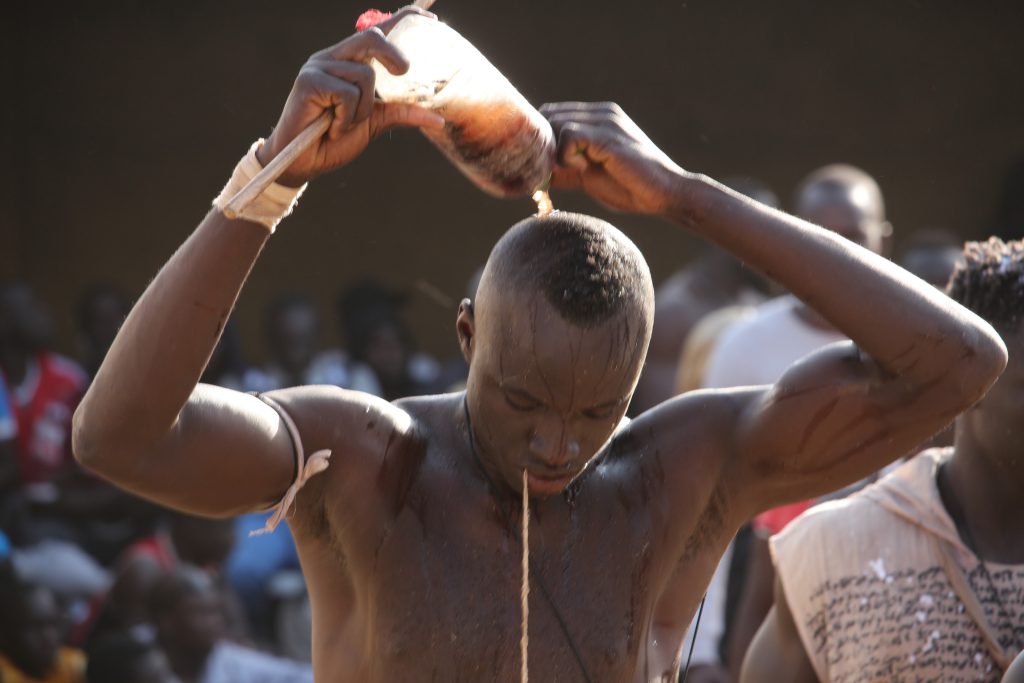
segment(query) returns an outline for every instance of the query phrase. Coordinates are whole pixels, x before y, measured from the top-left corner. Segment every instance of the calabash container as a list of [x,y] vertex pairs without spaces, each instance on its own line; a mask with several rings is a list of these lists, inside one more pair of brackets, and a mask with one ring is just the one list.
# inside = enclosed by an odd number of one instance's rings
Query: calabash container
[[443,129],[423,132],[470,180],[487,193],[499,197],[514,197],[528,195],[548,185],[555,159],[555,142],[550,124],[478,50],[456,31],[440,21],[411,14],[403,19],[388,33],[388,39],[402,50],[410,63],[410,71],[400,76],[393,75],[376,60],[371,62],[376,74],[376,93],[385,102],[413,103],[439,113],[447,122]]

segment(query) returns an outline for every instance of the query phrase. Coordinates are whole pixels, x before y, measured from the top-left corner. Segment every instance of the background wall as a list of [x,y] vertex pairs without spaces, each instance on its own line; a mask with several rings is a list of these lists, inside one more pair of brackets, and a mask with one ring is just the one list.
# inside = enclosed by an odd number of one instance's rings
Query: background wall
[[[575,99],[616,100],[681,166],[719,176],[741,173],[762,177],[787,201],[798,178],[818,165],[839,160],[860,165],[880,179],[898,237],[923,226],[945,226],[968,238],[991,233],[999,185],[1012,162],[1024,155],[1024,3],[905,0],[834,2],[688,0],[640,5],[577,0],[497,2],[441,0],[434,9],[477,45],[534,102]],[[80,287],[95,280],[110,280],[136,295],[202,216],[247,145],[275,122],[294,75],[308,54],[346,36],[364,4],[348,0],[191,2],[40,3],[5,12],[2,27],[2,182],[0,186],[0,275],[26,277],[62,317],[65,349],[70,338],[69,314]],[[371,275],[414,292],[409,317],[424,347],[443,356],[454,352],[453,311],[467,280],[504,228],[533,210],[529,201],[497,201],[478,192],[417,134],[400,130],[379,141],[352,166],[317,182],[271,242],[241,299],[237,318],[247,338],[259,337],[261,308],[273,293],[283,289],[313,292],[328,313],[338,289],[358,276]],[[555,207],[596,212],[623,227],[646,252],[658,282],[694,253],[695,239],[665,223],[611,214],[581,198],[555,195]]]

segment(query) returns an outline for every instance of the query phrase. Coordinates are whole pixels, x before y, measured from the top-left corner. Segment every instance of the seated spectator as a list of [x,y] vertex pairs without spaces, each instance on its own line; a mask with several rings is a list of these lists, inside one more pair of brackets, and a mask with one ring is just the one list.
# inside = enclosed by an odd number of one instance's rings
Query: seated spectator
[[[691,332],[701,320],[716,310],[735,305],[753,305],[763,300],[761,279],[726,252],[716,246],[703,245],[696,257],[688,264],[671,275],[658,286],[655,295],[654,325],[645,364],[630,406],[630,413],[636,415],[672,397],[679,368],[680,355]],[[765,205],[778,207],[778,199],[774,192],[760,180],[744,177],[736,177],[725,181],[726,185]]]
[[933,229],[917,230],[910,235],[900,250],[899,264],[913,274],[940,289],[945,289],[950,277],[957,266],[963,262],[963,241],[949,231]]
[[182,683],[171,670],[170,665],[165,655],[153,641],[126,634],[112,634],[99,639],[90,645],[87,651],[86,683]]
[[73,462],[70,447],[71,416],[86,388],[87,379],[83,370],[74,362],[49,350],[54,324],[46,308],[27,284],[19,282],[0,283],[0,372],[7,385],[16,422],[20,485],[27,495],[42,502],[52,502],[58,495],[54,483],[58,475]]
[[127,295],[117,287],[106,283],[98,283],[86,287],[79,298],[76,309],[76,324],[80,358],[84,368],[89,377],[94,376],[114,339],[130,308],[130,304]]
[[176,675],[184,681],[194,683],[312,683],[312,669],[307,665],[279,658],[229,642],[227,637],[222,598],[209,574],[192,567],[182,566],[163,576],[154,587],[150,602],[159,641],[167,656]]
[[368,367],[379,384],[379,391],[371,392],[388,400],[429,393],[436,383],[440,374],[440,367],[436,360],[425,354],[417,353],[412,333],[401,315],[401,307],[404,303],[404,296],[374,281],[367,280],[350,287],[341,296],[338,308],[344,337],[356,366]]
[[43,586],[23,581],[7,566],[0,570],[0,680],[4,683],[84,683],[85,659],[80,651],[63,647],[63,616],[53,593]]
[[242,352],[240,337],[237,326],[233,319],[228,319],[220,338],[200,378],[201,382],[235,390],[245,390],[244,382],[248,368]]
[[198,517],[179,512],[166,511],[166,521],[154,535],[141,540],[126,550],[120,561],[113,585],[102,610],[97,629],[127,631],[152,623],[153,619],[149,611],[149,598],[153,588],[163,575],[182,566],[193,566],[207,572],[223,597],[224,615],[230,637],[243,641],[248,639],[248,628],[240,602],[227,581],[224,570],[234,543],[234,521],[230,519],[213,519]]
[[17,423],[12,407],[6,384],[3,378],[3,373],[0,373],[0,508],[4,507],[8,498],[18,491],[20,481],[18,467],[18,459],[16,438],[17,434]]
[[261,368],[247,370],[243,384],[246,391],[263,392],[286,387],[314,384],[328,384],[365,391],[380,388],[374,377],[365,370],[353,370],[344,353],[337,350],[321,351],[321,317],[313,301],[305,295],[290,293],[279,296],[271,302],[266,315],[267,346],[270,353],[270,361]]
[[1024,420],[1020,388],[1024,366],[1024,242],[1005,243],[995,238],[985,243],[969,243],[965,250],[966,264],[957,270],[948,286],[951,297],[990,322],[1002,336],[1009,350],[1008,368],[984,398],[957,418],[953,448],[927,450],[859,494],[813,508],[770,541],[777,572],[774,604],[752,644],[742,670],[743,683],[774,680],[784,670],[789,681],[978,681],[996,683],[1024,646],[1024,458],[1020,457]]
[[108,577],[98,562],[83,551],[82,523],[88,520],[96,489],[113,490],[110,486],[84,474],[73,461],[70,448],[71,416],[86,387],[86,375],[74,362],[49,350],[54,324],[46,308],[27,284],[17,281],[0,282],[0,380],[8,387],[4,396],[14,418],[13,431],[6,419],[5,434],[14,436],[15,467],[11,466],[9,440],[0,440],[0,483],[6,491],[0,511],[0,521],[15,548],[13,559],[20,573],[54,590],[64,598],[89,598],[107,588]]

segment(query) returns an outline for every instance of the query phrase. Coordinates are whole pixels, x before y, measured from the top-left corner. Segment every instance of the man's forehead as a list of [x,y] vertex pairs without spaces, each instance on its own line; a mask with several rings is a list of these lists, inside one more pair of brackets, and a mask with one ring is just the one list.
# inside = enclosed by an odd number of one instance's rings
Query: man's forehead
[[881,220],[881,207],[876,193],[865,183],[845,184],[819,184],[808,186],[800,196],[798,211],[802,214],[821,212],[844,212],[850,214],[856,214],[859,218]]

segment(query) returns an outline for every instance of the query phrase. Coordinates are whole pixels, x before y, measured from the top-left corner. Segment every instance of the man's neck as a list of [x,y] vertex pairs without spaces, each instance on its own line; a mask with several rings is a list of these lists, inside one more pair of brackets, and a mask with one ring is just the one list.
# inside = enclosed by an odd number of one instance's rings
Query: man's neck
[[[1006,564],[1024,564],[1024,467],[1017,465],[1013,467],[1003,464],[1014,461],[983,452],[978,444],[958,431],[953,457],[944,465],[938,482],[944,505],[957,525],[962,538],[981,559]],[[963,538],[965,526],[968,538]]]

